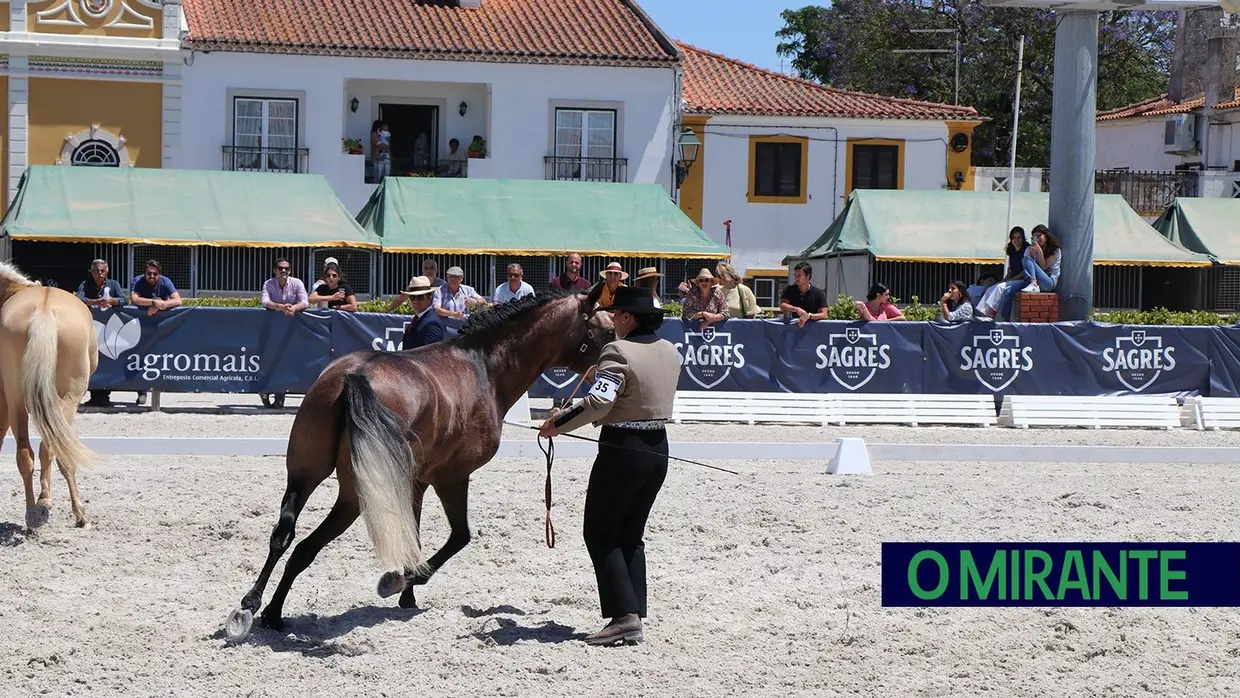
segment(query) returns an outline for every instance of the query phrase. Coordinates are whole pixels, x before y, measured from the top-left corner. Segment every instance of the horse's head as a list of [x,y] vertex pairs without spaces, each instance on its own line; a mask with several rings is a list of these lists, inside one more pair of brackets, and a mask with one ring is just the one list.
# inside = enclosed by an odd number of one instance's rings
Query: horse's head
[[602,291],[601,283],[589,293],[576,299],[578,305],[576,315],[577,319],[567,336],[564,350],[565,366],[576,373],[582,373],[597,362],[603,346],[615,339],[615,333],[610,314],[604,311],[596,311],[595,307]]

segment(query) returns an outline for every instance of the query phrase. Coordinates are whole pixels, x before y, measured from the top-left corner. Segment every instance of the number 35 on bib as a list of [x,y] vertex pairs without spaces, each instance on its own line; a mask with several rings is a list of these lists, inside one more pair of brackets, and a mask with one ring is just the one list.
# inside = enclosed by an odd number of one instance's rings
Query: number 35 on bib
[[621,379],[610,374],[604,373],[600,373],[588,394],[606,402],[614,402],[618,394],[621,384]]

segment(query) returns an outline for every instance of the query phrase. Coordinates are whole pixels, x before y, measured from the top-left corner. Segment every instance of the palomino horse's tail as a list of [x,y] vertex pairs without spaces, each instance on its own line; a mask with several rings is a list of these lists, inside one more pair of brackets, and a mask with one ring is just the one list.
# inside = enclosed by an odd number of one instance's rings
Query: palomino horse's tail
[[413,482],[416,468],[413,455],[397,416],[381,402],[366,376],[358,373],[346,373],[343,380],[344,419],[349,439],[352,469],[356,479],[361,512],[373,543],[378,561],[388,571],[401,570],[422,571],[424,564],[412,502]]
[[48,309],[36,309],[32,314],[28,328],[27,346],[22,361],[22,389],[26,408],[38,431],[42,441],[69,472],[75,472],[95,460],[95,455],[81,440],[66,416],[64,406],[56,389],[58,359],[58,329],[55,315]]

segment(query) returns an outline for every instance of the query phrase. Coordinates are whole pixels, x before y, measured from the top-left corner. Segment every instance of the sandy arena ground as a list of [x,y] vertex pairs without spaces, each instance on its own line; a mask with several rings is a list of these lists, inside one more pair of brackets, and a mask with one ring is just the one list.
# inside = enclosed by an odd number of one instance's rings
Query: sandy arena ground
[[[361,520],[327,548],[294,586],[285,609],[285,634],[258,629],[239,647],[223,640],[222,622],[253,582],[264,557],[285,477],[282,458],[176,458],[174,462],[111,457],[79,478],[94,529],[74,530],[63,480],[55,473],[53,521],[32,536],[22,532],[23,500],[10,450],[0,458],[0,536],[0,654],[4,657],[0,696],[380,696],[600,695],[753,696],[1026,696],[1237,695],[1240,615],[1235,609],[886,609],[880,606],[880,542],[903,540],[1234,540],[1240,475],[1233,465],[1008,465],[877,462],[871,477],[829,477],[814,463],[719,462],[744,473],[738,477],[675,463],[648,526],[651,613],[643,646],[590,649],[579,638],[601,626],[593,576],[579,531],[589,460],[557,460],[553,514],[559,536],[554,551],[543,544],[542,461],[500,460],[475,474],[471,495],[472,543],[419,592],[419,611],[405,611],[374,594],[378,571]],[[1235,433],[865,428],[866,439],[891,442],[1100,443],[1167,445],[1238,445]],[[187,436],[283,436],[292,415],[86,414],[78,417],[84,434],[165,433]],[[676,427],[673,439],[830,440],[841,430],[767,427],[745,437],[738,427]],[[314,495],[298,524],[298,541],[318,524],[334,500],[335,481],[329,478]],[[438,501],[428,494],[423,540],[434,551],[448,534]]]

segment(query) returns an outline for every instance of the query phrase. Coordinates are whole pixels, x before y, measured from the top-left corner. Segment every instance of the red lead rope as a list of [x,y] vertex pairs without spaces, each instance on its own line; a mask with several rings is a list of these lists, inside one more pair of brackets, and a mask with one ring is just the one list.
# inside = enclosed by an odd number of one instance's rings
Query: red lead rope
[[[547,439],[548,443],[546,448],[543,448],[541,439],[544,437],[539,436],[537,442],[546,457],[547,470],[545,484],[545,506],[546,510],[545,521],[545,538],[547,546],[552,549],[555,547],[556,534],[551,518],[552,496],[552,484],[551,475],[554,456],[554,446],[552,438]],[[566,403],[571,401],[575,396],[588,377],[594,370],[596,366],[591,366],[582,376]]]

